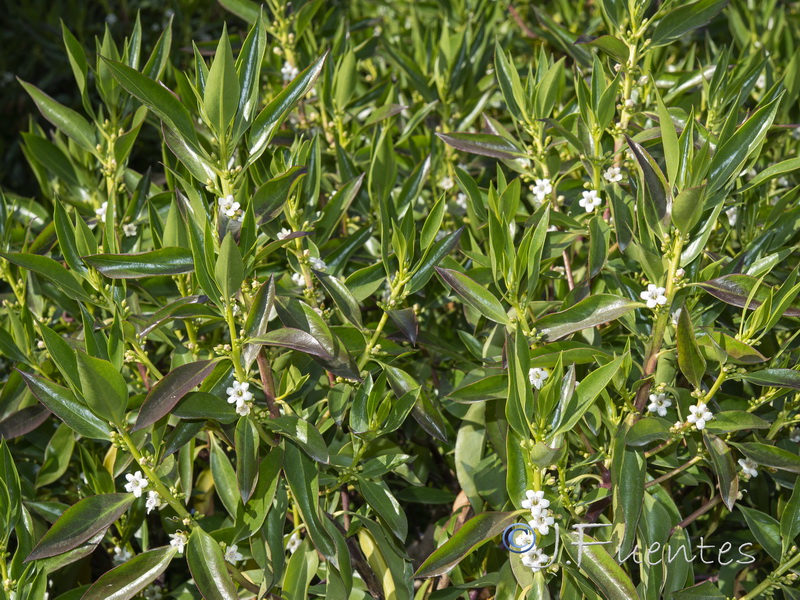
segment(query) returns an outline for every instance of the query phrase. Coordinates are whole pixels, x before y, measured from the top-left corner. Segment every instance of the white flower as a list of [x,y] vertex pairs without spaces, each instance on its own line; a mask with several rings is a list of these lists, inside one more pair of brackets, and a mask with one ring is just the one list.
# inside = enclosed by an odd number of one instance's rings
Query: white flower
[[133,553],[126,548],[116,546],[113,550],[114,554],[113,559],[114,564],[120,564],[124,563],[133,558]]
[[95,212],[97,217],[102,223],[106,223],[106,215],[108,204],[108,202],[103,202],[100,208],[96,209]]
[[152,490],[148,492],[146,503],[147,514],[149,514],[152,510],[157,509],[161,501],[160,496],[157,491]]
[[455,204],[458,209],[463,212],[466,212],[467,208],[467,198],[466,194],[462,193],[458,193],[455,200]]
[[277,239],[279,240],[283,240],[287,237],[292,233],[289,229],[283,227],[277,235]]
[[533,533],[525,532],[521,532],[515,536],[514,541],[515,550],[519,551],[527,548],[529,552],[532,548],[534,543],[534,537]]
[[620,167],[612,166],[606,170],[604,174],[604,178],[610,183],[618,182],[622,180],[622,176]]
[[549,529],[554,523],[554,519],[550,510],[544,510],[533,516],[533,517],[528,523],[530,527],[542,535],[546,535],[549,533]]
[[527,490],[525,493],[527,498],[521,502],[521,506],[531,511],[532,516],[537,514],[546,509],[550,506],[550,501],[544,498],[544,491],[537,491]]
[[242,416],[248,416],[251,410],[252,403],[246,401],[240,400],[236,402],[236,413]]
[[170,546],[171,546],[177,549],[178,553],[183,553],[185,545],[188,543],[188,539],[185,533],[181,531],[169,535],[170,539]]
[[137,232],[137,227],[134,223],[123,224],[122,230],[123,228],[123,234],[127,237],[132,237],[136,236]]
[[283,67],[281,68],[281,72],[284,82],[288,82],[291,81],[297,77],[299,73],[299,70],[287,61],[285,61]]
[[231,218],[235,217],[240,207],[240,203],[235,201],[234,196],[229,194],[226,197],[218,199],[218,203],[221,211],[228,217]]
[[706,403],[702,403],[695,406],[688,407],[691,413],[687,418],[687,422],[690,423],[695,424],[698,430],[704,429],[707,422],[713,419],[713,414],[708,409]]
[[252,392],[249,392],[249,382],[244,382],[234,381],[232,387],[228,387],[225,392],[228,396],[227,402],[231,404],[242,402],[247,402],[252,400],[253,396]]
[[312,268],[319,271],[323,271],[327,270],[327,264],[321,259],[317,257],[309,257],[309,261]]
[[647,307],[653,309],[658,305],[662,305],[666,304],[667,300],[664,287],[658,287],[653,284],[649,284],[647,289],[640,294],[641,299],[646,301]]
[[736,225],[738,216],[738,207],[733,206],[725,211],[728,218],[729,223],[732,227]]
[[239,561],[243,560],[243,555],[238,552],[238,548],[237,544],[233,544],[227,548],[224,554],[225,560],[234,565]]
[[550,557],[544,554],[541,549],[537,547],[533,547],[532,549],[526,552],[521,555],[521,561],[523,565],[530,568],[535,573],[545,568],[549,564]]
[[757,469],[758,465],[756,462],[748,458],[749,459],[739,459],[738,463],[741,467],[742,473],[748,477],[757,477],[758,473]]
[[145,589],[143,593],[145,600],[162,600],[163,596],[163,589],[160,585],[156,584],[152,584]]
[[297,532],[292,533],[287,543],[287,548],[290,553],[294,554],[301,544],[302,541],[300,537]]
[[582,198],[579,202],[579,205],[588,213],[594,212],[595,208],[602,204],[602,199],[598,196],[598,192],[595,190],[582,191]]
[[136,498],[140,497],[144,489],[148,487],[149,483],[147,479],[143,477],[141,471],[137,471],[132,475],[127,473],[125,476],[128,482],[124,487],[127,492],[133,493]]
[[549,194],[552,193],[553,188],[549,179],[546,178],[542,179],[536,179],[534,185],[530,186],[530,188],[535,197],[538,202],[544,201]]
[[438,186],[446,191],[452,189],[455,185],[453,180],[450,176],[442,178],[438,183]]
[[790,436],[789,440],[796,443],[800,443],[800,428],[794,428]]
[[293,273],[291,277],[292,280],[295,285],[300,286],[305,286],[305,281],[304,276],[300,273]]
[[544,381],[549,377],[549,373],[548,369],[535,367],[529,370],[529,378],[530,384],[534,386],[537,389],[541,389],[544,384]]
[[658,394],[649,394],[650,403],[647,410],[650,412],[657,412],[659,416],[665,417],[668,409],[672,404],[671,400],[668,399],[665,394],[660,393]]

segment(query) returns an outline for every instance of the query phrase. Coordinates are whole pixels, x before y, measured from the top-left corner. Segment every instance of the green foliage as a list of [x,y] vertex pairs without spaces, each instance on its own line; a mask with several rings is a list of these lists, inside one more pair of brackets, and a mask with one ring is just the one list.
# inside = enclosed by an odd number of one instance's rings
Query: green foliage
[[[181,42],[169,18],[154,31],[133,20],[123,40],[106,27],[94,42],[62,23],[63,61],[74,78],[73,102],[53,92],[49,80],[19,81],[34,112],[20,143],[37,195],[0,192],[0,562],[4,597],[20,600],[157,597],[186,598],[610,599],[798,597],[800,514],[800,410],[797,151],[800,90],[797,7],[791,3],[702,0],[566,2],[340,3],[219,0],[230,22],[214,22],[214,41]],[[719,559],[692,561],[700,540]]]

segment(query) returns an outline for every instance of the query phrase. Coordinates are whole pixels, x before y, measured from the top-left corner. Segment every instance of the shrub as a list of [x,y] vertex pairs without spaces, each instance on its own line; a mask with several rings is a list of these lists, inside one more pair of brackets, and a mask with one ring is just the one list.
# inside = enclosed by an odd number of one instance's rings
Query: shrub
[[20,82],[44,118],[22,134],[22,149],[41,191],[34,200],[3,192],[0,208],[4,294],[0,348],[5,360],[0,419],[0,572],[7,598],[260,598],[641,598],[798,597],[800,496],[797,252],[800,186],[795,185],[800,54],[796,49],[797,7],[789,3],[613,1],[516,6],[490,2],[382,5],[268,2],[263,9],[245,0],[220,2],[250,27],[222,31],[213,53],[193,45],[190,70],[178,70],[169,26],[145,54],[140,20],[122,43],[107,32],[92,54],[63,26],[64,47],[82,103],[68,108],[31,83]]

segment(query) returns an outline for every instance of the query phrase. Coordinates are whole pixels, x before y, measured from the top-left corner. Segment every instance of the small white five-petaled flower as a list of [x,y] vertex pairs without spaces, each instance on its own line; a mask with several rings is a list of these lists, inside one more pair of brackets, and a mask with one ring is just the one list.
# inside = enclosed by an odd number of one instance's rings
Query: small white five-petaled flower
[[161,502],[160,496],[157,491],[152,490],[148,492],[146,503],[147,514],[150,514],[151,511],[158,508],[158,507]]
[[582,191],[582,198],[579,202],[579,206],[585,209],[586,213],[592,213],[596,208],[602,204],[602,199],[598,196],[598,192],[595,190]]
[[523,565],[531,569],[535,573],[545,568],[548,564],[550,560],[550,557],[543,553],[541,549],[537,547],[533,547],[532,549],[526,552],[521,555],[521,561]]
[[542,388],[546,379],[549,377],[549,373],[548,369],[535,367],[529,370],[529,378],[530,384],[534,386],[537,390]]
[[697,405],[689,407],[690,413],[691,413],[687,418],[687,422],[695,425],[698,430],[704,429],[707,422],[713,419],[713,415],[707,407],[706,403],[701,403]]
[[108,204],[108,202],[103,202],[100,208],[95,209],[96,216],[102,223],[106,223],[106,215]]
[[448,176],[441,179],[438,183],[439,187],[446,191],[452,189],[455,185],[452,178]]
[[738,463],[741,467],[742,473],[749,478],[758,476],[758,472],[757,470],[758,464],[754,461],[748,458],[749,459],[739,459]]
[[281,72],[284,82],[289,82],[296,78],[299,73],[299,70],[287,61],[285,61],[283,67],[281,68]]
[[538,202],[544,201],[547,196],[551,193],[553,189],[550,180],[546,178],[542,179],[536,179],[534,185],[530,186],[530,188],[535,197]]
[[179,531],[173,534],[170,534],[170,546],[171,546],[177,549],[178,553],[183,553],[185,546],[188,542],[188,538],[184,532]]
[[300,273],[293,273],[291,277],[292,280],[295,285],[300,286],[305,286],[305,281],[304,276]]
[[533,516],[537,515],[550,506],[550,501],[544,498],[544,491],[539,491],[527,490],[525,493],[527,498],[520,503],[522,507],[530,510],[532,515]]
[[610,183],[618,182],[622,180],[622,176],[620,167],[611,166],[604,173],[604,178]]
[[325,271],[327,268],[327,264],[321,259],[317,257],[309,257],[309,261],[312,268],[318,271]]
[[147,479],[142,475],[141,471],[137,471],[132,475],[127,473],[125,476],[128,482],[124,486],[126,491],[134,494],[136,498],[140,497],[144,489],[148,487],[149,483]]
[[297,532],[291,534],[287,543],[287,548],[290,554],[294,554],[302,543],[301,539]]
[[238,550],[237,544],[233,544],[227,548],[224,554],[225,560],[234,565],[239,561],[243,560],[243,556]]
[[226,197],[218,199],[218,203],[221,211],[228,217],[231,218],[235,217],[240,207],[240,203],[235,200],[233,195],[227,195]]
[[277,239],[279,240],[283,240],[287,237],[292,233],[289,229],[283,227],[277,235]]
[[669,400],[665,394],[660,393],[658,394],[649,394],[650,403],[648,406],[648,411],[652,413],[654,412],[663,417],[666,416],[667,410],[672,404],[671,400]]
[[533,518],[528,521],[528,525],[542,535],[547,535],[551,526],[554,524],[554,519],[550,510],[545,510],[533,516]]
[[640,294],[641,299],[646,301],[646,304],[648,308],[652,309],[659,305],[664,305],[667,301],[665,294],[666,289],[663,287],[659,287],[653,284],[648,284],[647,289]]
[[249,382],[244,382],[234,381],[232,387],[227,387],[226,392],[228,395],[228,403],[236,405],[236,412],[241,416],[247,416],[250,412],[250,408],[253,397],[252,392],[249,392]]
[[126,548],[115,546],[113,550],[114,554],[113,558],[113,562],[117,564],[122,564],[133,558],[133,553]]
[[123,228],[123,234],[127,237],[132,237],[136,236],[137,232],[137,227],[134,223],[123,224],[122,230]]

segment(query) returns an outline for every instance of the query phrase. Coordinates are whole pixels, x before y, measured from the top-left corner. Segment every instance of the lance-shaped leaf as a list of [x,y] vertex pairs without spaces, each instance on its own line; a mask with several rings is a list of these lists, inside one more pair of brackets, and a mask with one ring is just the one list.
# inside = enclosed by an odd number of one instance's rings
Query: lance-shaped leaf
[[255,215],[261,224],[270,222],[281,212],[285,203],[294,184],[309,171],[305,166],[294,166],[260,186],[253,195],[251,199]]
[[226,136],[227,130],[237,111],[239,99],[239,82],[227,33],[227,27],[223,25],[223,33],[219,40],[216,51],[206,82],[203,101],[206,113],[210,122],[220,137]]
[[259,436],[258,429],[252,419],[245,416],[240,418],[236,426],[235,433],[236,465],[237,480],[242,501],[246,504],[250,498],[255,487],[258,472]]
[[464,229],[463,225],[462,227],[446,236],[431,246],[415,268],[414,274],[408,284],[408,288],[409,293],[414,293],[420,290],[427,284],[434,272],[434,268],[457,246]]
[[313,270],[314,274],[333,300],[346,319],[358,328],[362,328],[362,322],[359,304],[345,284],[335,277],[320,271]]
[[414,577],[434,577],[448,572],[465,557],[482,545],[503,532],[506,527],[514,523],[518,518],[518,514],[514,512],[485,512],[477,515],[465,523],[453,536],[430,555],[417,570]]
[[96,135],[95,128],[78,113],[56,101],[48,95],[29,83],[18,80],[31,97],[44,117],[58,129],[74,141],[85,150],[92,153],[96,153]]
[[254,162],[264,151],[278,128],[294,107],[312,88],[323,68],[327,54],[326,53],[303,71],[278,94],[262,111],[254,120],[250,130],[248,153],[248,166]]
[[154,423],[169,413],[182,398],[205,380],[214,369],[218,361],[214,360],[204,360],[185,364],[177,367],[171,371],[151,389],[141,407],[135,424],[131,431],[136,431]]
[[459,387],[452,391],[447,397],[454,401],[461,403],[470,403],[483,401],[498,398],[506,398],[508,390],[508,379],[506,375],[490,375],[486,377],[466,384],[462,383]]
[[598,541],[582,532],[562,532],[561,537],[564,547],[572,562],[580,568],[599,589],[607,600],[639,600],[637,591],[627,574]]
[[244,265],[241,252],[235,240],[232,232],[229,232],[221,244],[215,267],[215,280],[224,298],[231,299],[238,293],[245,276]]
[[618,62],[623,64],[627,62],[630,52],[628,46],[620,39],[610,35],[603,35],[598,37],[594,37],[586,35],[580,35],[573,44],[584,44],[594,46],[602,50]]
[[771,423],[749,412],[738,410],[731,410],[719,412],[714,414],[714,419],[706,424],[706,430],[712,433],[729,433],[734,431],[738,431],[756,429],[769,429]]
[[158,309],[147,321],[141,329],[140,335],[144,337],[170,319],[189,319],[203,316],[207,317],[218,318],[218,312],[204,305],[210,299],[203,295],[194,295],[180,298]]
[[365,174],[363,173],[348,182],[331,197],[322,209],[320,219],[315,223],[314,230],[315,238],[321,243],[327,241],[331,236],[335,228],[346,214],[350,206],[360,190]]
[[609,294],[600,294],[590,296],[565,310],[544,316],[535,323],[536,330],[550,341],[555,341],[576,332],[612,321],[632,310],[644,306],[642,303],[618,296]]
[[724,503],[729,510],[733,510],[738,494],[738,475],[735,462],[730,447],[720,438],[704,431],[703,436],[704,443],[709,453],[711,460],[712,466],[717,477],[721,497]]
[[204,183],[209,180],[215,181],[217,173],[211,164],[203,151],[195,148],[171,128],[166,123],[162,122],[162,132],[165,143],[173,153],[186,167],[193,176],[199,181]]
[[77,364],[83,395],[90,409],[99,417],[118,424],[122,422],[125,411],[127,407],[128,395],[127,384],[117,368],[108,361],[92,357],[82,352],[77,352]]
[[528,156],[521,148],[506,138],[492,134],[472,133],[436,133],[437,137],[449,145],[459,150],[475,154],[501,159],[513,159]]
[[694,329],[688,311],[684,305],[679,316],[677,330],[677,339],[678,363],[682,373],[698,390],[701,386],[701,382],[706,369],[706,364],[705,360],[700,352],[694,333]]
[[689,32],[706,24],[723,9],[729,0],[700,0],[690,4],[675,4],[676,8],[662,17],[658,22],[653,33],[653,46],[660,46],[668,44],[682,37]]
[[464,301],[490,320],[503,324],[510,324],[510,321],[500,301],[488,290],[463,273],[449,269],[434,267],[437,273]]
[[86,405],[80,402],[69,389],[55,384],[44,378],[33,374],[18,371],[31,392],[39,401],[72,429],[83,436],[94,439],[109,440],[109,432],[108,423],[100,419],[91,412]]
[[[738,274],[730,274],[697,284],[713,296],[732,306],[753,310],[759,307],[766,300],[770,293],[770,288],[762,284],[753,294],[753,290],[760,280],[750,275]],[[782,316],[791,317],[800,316],[800,306],[795,304],[785,310]],[[752,296],[749,305],[747,303]]]
[[754,442],[739,443],[731,442],[729,443],[741,451],[744,455],[760,465],[772,467],[794,473],[800,473],[800,456],[791,452],[775,446]]
[[781,561],[782,557],[781,547],[780,530],[779,522],[769,515],[757,510],[746,507],[740,504],[739,508],[742,512],[749,528],[756,540],[762,547],[774,560]]
[[655,216],[662,222],[669,217],[670,209],[670,197],[669,188],[664,175],[652,156],[639,144],[626,135],[628,144],[636,160],[643,178],[644,184],[650,198]]
[[708,176],[708,194],[712,194],[719,189],[726,185],[728,181],[740,173],[747,159],[763,141],[774,119],[782,98],[782,94],[758,110],[728,139],[718,147],[711,160]]
[[744,380],[765,387],[774,387],[778,388],[783,387],[787,388],[800,389],[800,372],[790,369],[779,368],[777,369],[766,369],[745,374],[740,377]]
[[136,498],[131,494],[114,493],[91,496],[83,499],[66,510],[62,515],[45,534],[25,560],[27,562],[57,555],[68,551],[91,539],[98,532],[103,531],[121,516]]
[[182,419],[191,419],[216,420],[222,423],[231,423],[237,420],[239,416],[236,412],[236,405],[228,403],[226,399],[217,395],[204,392],[190,392],[176,404],[171,413],[175,416]]
[[188,248],[170,247],[165,247],[160,249],[141,253],[119,254],[96,254],[82,257],[85,262],[107,277],[114,279],[134,279],[151,276],[167,276],[194,272],[194,264],[191,252]]
[[129,600],[135,596],[161,575],[165,571],[176,554],[178,550],[171,546],[165,546],[141,553],[123,564],[104,573],[82,596],[80,600]]
[[167,88],[132,68],[119,62],[103,57],[106,65],[114,77],[126,91],[138,99],[150,110],[169,127],[175,131],[188,143],[194,148],[199,147],[191,116],[185,105]]
[[439,409],[435,406],[416,380],[407,372],[393,366],[384,364],[383,367],[392,388],[398,399],[398,406],[409,399],[408,393],[417,390],[422,390],[416,398],[412,411],[412,415],[419,425],[430,435],[442,441],[447,443],[447,435],[444,418]]
[[721,351],[723,362],[725,356],[734,363],[741,364],[755,364],[767,361],[769,359],[752,347],[723,332],[706,329],[696,338],[701,348],[705,353],[707,359],[720,360],[719,354]]
[[271,430],[286,436],[295,441],[301,449],[318,462],[327,464],[330,460],[328,448],[324,440],[318,430],[310,423],[304,419],[294,415],[286,415],[265,422],[264,426]]
[[219,543],[200,527],[195,527],[190,535],[186,551],[186,558],[195,584],[205,600],[239,600],[235,585],[228,571]]
[[392,309],[387,311],[389,316],[402,333],[412,344],[416,344],[417,339],[419,332],[419,326],[417,318],[413,308],[407,308],[398,310]]
[[357,475],[359,490],[370,506],[386,523],[397,538],[404,543],[408,533],[408,524],[405,512],[391,492],[385,482],[381,481],[377,482],[370,481]]
[[19,253],[0,253],[0,257],[23,268],[33,272],[51,281],[63,291],[68,297],[88,303],[95,303],[92,299],[84,290],[80,282],[73,273],[51,258],[35,254]]
[[[266,333],[270,316],[273,310],[276,292],[274,282],[274,275],[270,275],[269,279],[263,283],[254,297],[245,323],[245,335],[246,339],[262,336]],[[243,367],[249,368],[260,350],[260,345],[247,343],[243,347],[242,355]]]
[[46,421],[50,413],[46,407],[38,405],[33,405],[24,408],[12,413],[0,422],[0,439],[12,439],[23,436],[39,427]]
[[302,330],[290,327],[268,332],[266,335],[251,339],[250,343],[272,346],[284,347],[311,355],[325,368],[343,377],[354,379],[361,379],[351,361],[341,355],[335,356],[314,336]]

